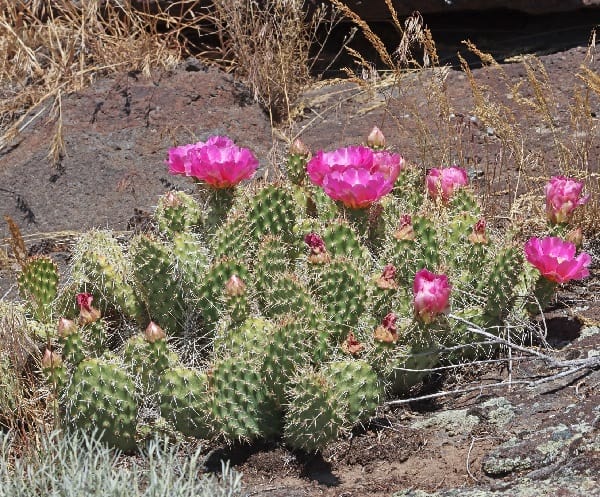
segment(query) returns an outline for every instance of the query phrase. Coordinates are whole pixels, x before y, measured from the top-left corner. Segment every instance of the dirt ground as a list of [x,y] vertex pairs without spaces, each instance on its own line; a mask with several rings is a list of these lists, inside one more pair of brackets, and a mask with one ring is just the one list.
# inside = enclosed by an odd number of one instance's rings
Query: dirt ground
[[[0,152],[0,213],[10,216],[20,225],[31,253],[49,253],[64,262],[75,233],[96,226],[128,231],[153,208],[160,194],[174,186],[191,192],[191,185],[183,179],[168,175],[164,161],[168,147],[199,140],[214,134],[226,134],[241,145],[253,149],[261,161],[263,175],[278,176],[287,145],[281,134],[298,135],[313,151],[363,142],[372,125],[379,125],[391,146],[413,164],[435,168],[444,160],[460,163],[469,169],[475,185],[488,200],[491,215],[501,216],[517,188],[515,178],[540,184],[561,165],[546,124],[525,110],[515,115],[520,131],[537,155],[529,171],[516,171],[495,133],[476,116],[469,80],[458,70],[436,70],[406,78],[400,87],[381,77],[366,88],[346,81],[307,90],[292,130],[274,131],[265,113],[253,102],[249,91],[228,75],[190,59],[175,71],[154,73],[148,78],[135,72],[98,80],[91,88],[63,98],[63,125],[66,153],[56,165],[46,158],[54,126],[44,114],[32,120],[16,140]],[[540,361],[516,360],[466,369],[430,380],[427,389],[414,395],[473,388],[467,392],[381,409],[380,415],[367,426],[328,448],[321,456],[292,453],[278,443],[249,447],[207,447],[207,470],[218,469],[220,458],[228,458],[243,475],[249,496],[281,496],[377,497],[394,495],[410,497],[465,495],[537,495],[585,496],[600,495],[600,370],[586,370],[535,385],[519,384],[556,372]],[[589,280],[563,289],[548,317],[548,342],[557,358],[568,360],[600,354],[600,239],[591,239],[584,246],[595,257]],[[568,138],[579,138],[568,113],[573,86],[581,85],[574,74],[588,53],[584,46],[541,57],[554,93],[556,127]],[[492,92],[510,101],[503,78],[514,83],[528,78],[523,65],[515,61],[498,68],[475,69],[474,76]],[[450,127],[424,126],[410,117],[416,108],[425,122],[436,123],[437,105],[430,99],[428,81],[443,76],[453,115]],[[0,296],[15,298],[14,267],[0,271]],[[595,135],[588,155],[599,170],[600,140]],[[513,388],[489,388],[485,385],[511,379]],[[591,119],[598,121],[599,101],[591,101]],[[0,240],[8,236],[6,225],[1,225]]]

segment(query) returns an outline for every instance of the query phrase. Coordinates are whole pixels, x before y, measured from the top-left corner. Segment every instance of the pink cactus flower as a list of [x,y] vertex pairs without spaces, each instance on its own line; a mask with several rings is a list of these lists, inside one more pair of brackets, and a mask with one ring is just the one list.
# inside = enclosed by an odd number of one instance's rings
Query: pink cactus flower
[[580,196],[584,186],[584,183],[562,176],[556,176],[551,178],[545,187],[546,201],[546,210],[547,216],[551,223],[556,224],[566,223],[571,219],[575,208],[588,202],[590,195]]
[[414,280],[413,287],[414,300],[413,300],[415,316],[423,322],[427,324],[432,322],[438,314],[444,313],[448,309],[451,286],[446,275],[442,274],[434,274],[426,269],[422,269],[416,273]]
[[426,183],[428,192],[432,199],[440,198],[444,202],[448,202],[452,196],[454,192],[464,186],[468,185],[468,177],[466,171],[462,168],[454,166],[446,168],[435,168],[431,169],[426,178]]
[[575,244],[564,240],[558,237],[551,237],[539,238],[533,237],[526,242],[524,249],[527,260],[540,271],[542,276],[551,281],[558,283],[564,283],[574,279],[582,279],[589,276],[589,272],[588,267],[591,263],[591,256],[584,252],[575,257],[576,248]]
[[367,208],[391,191],[403,165],[404,161],[400,155],[387,152],[377,152],[365,146],[341,148],[329,153],[320,151],[307,163],[307,174],[313,183],[323,188],[326,194],[335,200],[341,201],[348,208]]
[[215,188],[229,188],[233,187],[243,180],[251,178],[259,166],[258,161],[249,149],[236,146],[233,141],[226,137],[220,136],[212,136],[207,141],[173,148],[169,150],[169,173],[174,174],[181,174],[192,177],[205,182]]

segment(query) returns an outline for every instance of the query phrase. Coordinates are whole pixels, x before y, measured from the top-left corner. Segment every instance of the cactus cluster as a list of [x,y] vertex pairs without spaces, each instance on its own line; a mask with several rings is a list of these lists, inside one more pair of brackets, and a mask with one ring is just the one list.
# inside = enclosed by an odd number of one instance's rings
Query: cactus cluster
[[[203,210],[193,196],[171,191],[158,201],[152,232],[121,240],[108,231],[83,234],[74,251],[70,282],[59,292],[56,268],[46,259],[30,260],[18,282],[36,320],[60,315],[58,330],[43,365],[48,378],[56,387],[65,425],[86,430],[101,429],[106,443],[131,451],[148,416],[139,415],[142,408],[186,436],[247,441],[281,436],[289,446],[314,452],[372,416],[385,397],[405,393],[425,379],[429,370],[444,361],[471,360],[491,350],[472,346],[475,339],[460,318],[479,325],[503,327],[511,319],[525,315],[534,299],[550,299],[553,288],[543,287],[511,237],[487,234],[478,201],[463,177],[450,188],[442,170],[425,186],[425,174],[387,152],[344,149],[346,156],[360,152],[370,171],[362,191],[348,190],[356,174],[308,161],[308,152],[297,144],[288,162],[289,180],[274,184],[253,184],[214,190]],[[180,160],[185,150],[170,150],[175,173],[191,175]],[[334,201],[314,184],[330,188],[338,184],[341,192]],[[79,310],[72,304],[75,290],[89,297],[78,297]],[[331,160],[322,153],[316,159]]]

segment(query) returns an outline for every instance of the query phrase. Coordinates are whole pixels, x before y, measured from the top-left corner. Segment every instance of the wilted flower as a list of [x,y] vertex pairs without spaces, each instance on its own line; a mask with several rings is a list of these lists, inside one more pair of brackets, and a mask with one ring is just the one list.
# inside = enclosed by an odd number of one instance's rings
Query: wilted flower
[[396,323],[398,317],[392,311],[383,318],[382,323],[375,329],[374,336],[374,340],[385,343],[395,343],[398,339],[398,335]]
[[381,149],[385,148],[386,144],[385,136],[380,129],[376,126],[374,126],[367,138],[367,142],[368,146],[374,149]]
[[474,244],[486,244],[488,241],[486,234],[486,220],[482,218],[477,221],[473,227],[472,232],[468,237],[469,241]]
[[349,332],[347,339],[342,343],[342,348],[345,352],[354,356],[359,355],[364,349],[364,345],[357,340],[353,332]]
[[150,343],[154,343],[159,340],[165,339],[166,335],[163,329],[159,325],[152,321],[150,321],[144,332],[144,336],[146,340]]
[[76,295],[76,302],[80,309],[79,324],[83,326],[83,325],[92,323],[100,319],[101,314],[99,310],[91,306],[93,299],[92,294],[88,293],[80,293]]
[[398,284],[395,280],[397,271],[395,265],[389,264],[385,266],[381,275],[376,281],[377,287],[381,289],[398,289]]
[[533,237],[526,242],[524,249],[527,260],[540,271],[542,276],[551,281],[558,283],[564,283],[574,279],[582,279],[589,276],[589,272],[588,267],[591,263],[591,256],[584,252],[580,253],[576,258],[576,246],[572,243],[564,240],[558,237],[551,237],[539,238]]
[[405,214],[401,216],[398,228],[394,233],[394,238],[398,240],[414,240],[416,236],[413,227],[412,218],[409,214]]
[[169,150],[169,157],[167,161],[170,174],[181,174],[192,177],[205,182],[215,188],[231,188],[243,180],[251,178],[259,166],[258,161],[249,149],[237,147],[231,139],[221,136],[212,136],[207,141],[173,148]]
[[556,176],[551,178],[545,187],[546,201],[546,210],[547,216],[551,223],[555,224],[566,223],[571,219],[574,210],[577,206],[584,205],[589,199],[590,195],[580,196],[584,186],[583,183],[563,176]]
[[317,233],[311,232],[304,237],[305,242],[311,250],[309,257],[309,261],[314,264],[321,264],[329,262],[330,258],[323,240]]
[[451,289],[447,276],[443,274],[434,274],[426,269],[422,269],[416,273],[413,285],[414,303],[414,310],[416,317],[425,323],[431,323],[437,315],[445,312],[449,306],[449,300]]
[[468,177],[466,171],[462,168],[454,166],[446,168],[435,168],[431,169],[426,178],[426,183],[429,195],[435,199],[441,197],[443,202],[448,202],[455,191],[463,186],[468,185]]
[[319,151],[307,164],[307,174],[313,183],[322,187],[326,194],[335,200],[341,201],[347,208],[364,208],[368,207],[392,190],[394,184],[404,163],[403,159],[397,154],[386,152],[375,152],[369,147],[346,147],[330,152]]

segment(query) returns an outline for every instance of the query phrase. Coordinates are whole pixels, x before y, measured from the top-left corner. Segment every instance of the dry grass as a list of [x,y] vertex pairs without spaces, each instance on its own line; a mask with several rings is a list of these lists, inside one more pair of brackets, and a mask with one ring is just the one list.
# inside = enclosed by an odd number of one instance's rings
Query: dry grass
[[152,68],[172,68],[188,51],[181,35],[183,30],[205,30],[206,17],[192,14],[193,2],[183,0],[173,5],[181,4],[181,8],[168,10],[179,13],[176,17],[164,12],[147,13],[133,9],[128,2],[113,0],[104,1],[86,0],[75,2],[68,0],[0,0],[0,139],[0,150],[6,148],[23,129],[42,116],[49,116],[56,125],[54,137],[50,145],[49,158],[57,165],[65,151],[62,131],[61,96],[84,88],[98,76],[115,72],[136,70],[148,74]]

